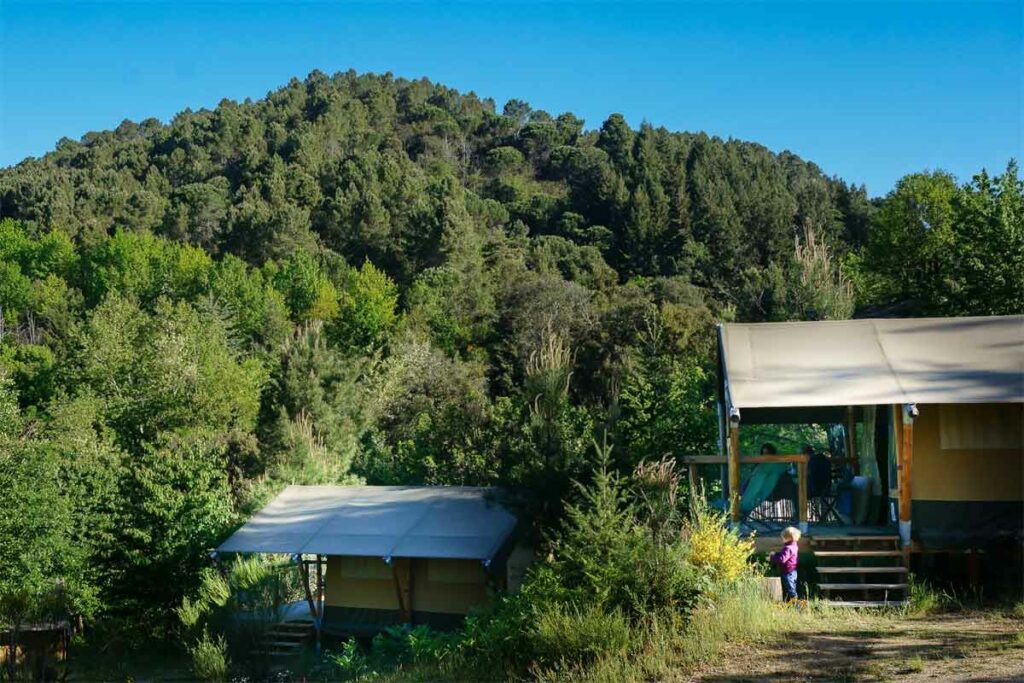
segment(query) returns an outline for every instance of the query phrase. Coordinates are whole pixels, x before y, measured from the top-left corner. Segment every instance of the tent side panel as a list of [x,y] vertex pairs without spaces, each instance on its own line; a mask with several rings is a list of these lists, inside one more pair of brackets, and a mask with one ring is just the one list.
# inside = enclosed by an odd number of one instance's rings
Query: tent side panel
[[389,610],[400,610],[391,567],[380,558],[372,557],[346,557],[330,556],[327,561],[325,596],[325,606]]
[[469,612],[471,608],[482,605],[487,600],[487,587],[484,566],[477,560],[427,559],[416,559],[413,565],[413,582],[415,589],[413,596],[413,613],[434,613],[463,615]]
[[968,547],[1000,538],[1018,537],[1024,530],[1024,441],[1021,424],[1023,406],[1019,404],[980,404],[962,405],[919,405],[920,414],[915,423],[915,459],[912,477],[914,531],[927,547]]

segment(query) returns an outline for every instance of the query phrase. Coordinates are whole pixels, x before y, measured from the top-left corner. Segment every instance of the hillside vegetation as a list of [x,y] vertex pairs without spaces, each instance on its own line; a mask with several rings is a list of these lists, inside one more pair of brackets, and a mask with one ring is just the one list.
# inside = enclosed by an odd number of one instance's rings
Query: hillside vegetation
[[222,102],[215,110],[180,113],[167,125],[152,119],[58,143],[54,152],[0,172],[0,621],[32,620],[52,608],[55,584],[65,608],[128,638],[162,635],[175,623],[172,608],[197,587],[206,552],[284,483],[502,484],[514,490],[539,539],[547,539],[577,495],[569,483],[593,478],[594,441],[611,444],[611,469],[629,473],[639,462],[716,450],[712,357],[715,321],[845,318],[859,311],[910,314],[1001,314],[1024,311],[1024,189],[1012,161],[999,177],[982,173],[966,185],[939,171],[910,175],[879,200],[788,152],[774,153],[759,145],[642,125],[636,131],[614,114],[592,131],[570,112],[553,116],[514,99],[503,106],[423,80],[315,72],[251,103]]

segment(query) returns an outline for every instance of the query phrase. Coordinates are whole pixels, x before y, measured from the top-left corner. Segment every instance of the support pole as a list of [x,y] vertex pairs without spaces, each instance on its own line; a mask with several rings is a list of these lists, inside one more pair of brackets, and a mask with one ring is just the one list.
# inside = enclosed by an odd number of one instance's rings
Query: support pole
[[739,423],[731,423],[729,429],[728,460],[729,488],[731,518],[734,524],[739,524],[741,517],[740,473],[739,434]]
[[315,622],[316,626],[316,637],[317,635],[316,650],[318,656],[321,651],[323,618],[324,614],[324,584],[322,556],[317,553],[316,560],[317,584],[317,617]]
[[856,426],[853,406],[847,406],[846,434],[846,438],[847,456],[854,474],[860,474],[860,458],[857,452],[856,433]]
[[315,622],[317,618],[318,614],[316,606],[310,587],[309,569],[306,560],[299,555],[298,564],[301,580],[303,586],[304,592],[310,611],[310,613]]
[[689,464],[688,469],[691,500],[695,500],[696,496],[700,494],[700,482],[698,472],[698,466],[695,464]]
[[904,549],[905,557],[910,551],[912,519],[911,515],[912,503],[913,421],[918,409],[912,404],[907,404],[900,412],[900,447],[898,451],[897,465],[898,475],[898,507],[899,533]]
[[797,462],[798,486],[798,518],[800,531],[806,534],[808,531],[808,507],[807,484],[807,460]]

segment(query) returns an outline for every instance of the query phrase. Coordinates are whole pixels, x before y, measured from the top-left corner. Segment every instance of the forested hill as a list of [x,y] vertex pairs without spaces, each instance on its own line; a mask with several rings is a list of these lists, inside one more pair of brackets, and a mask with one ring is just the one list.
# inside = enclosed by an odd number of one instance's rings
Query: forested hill
[[55,151],[0,174],[0,214],[65,232],[89,245],[119,228],[148,231],[201,246],[212,254],[236,253],[255,265],[302,250],[331,249],[355,265],[368,258],[404,286],[425,269],[443,264],[455,252],[526,239],[573,258],[608,263],[620,283],[634,276],[679,276],[707,290],[717,302],[734,305],[743,317],[786,317],[771,300],[794,256],[794,238],[808,227],[839,253],[863,240],[869,207],[864,190],[827,177],[815,166],[789,153],[775,154],[759,145],[649,127],[633,130],[616,114],[590,132],[571,112],[553,116],[514,99],[497,112],[494,102],[431,83],[349,72],[329,77],[316,71],[304,81],[295,80],[256,103],[224,101],[214,111],[182,112],[167,126],[155,120],[123,124],[114,131],[86,134],[80,143],[62,139]]
[[57,584],[68,612],[104,621],[126,637],[164,636],[183,597],[194,591],[208,551],[284,483],[499,484],[518,495],[523,515],[545,539],[575,491],[569,481],[591,478],[597,442],[621,471],[669,456],[715,451],[713,344],[715,321],[842,318],[867,305],[911,313],[1004,313],[1024,311],[1024,192],[1015,167],[961,185],[941,171],[909,175],[879,202],[794,156],[751,144],[642,126],[634,131],[617,115],[589,133],[573,114],[550,115],[513,100],[503,107],[429,82],[370,75],[313,73],[253,103],[224,102],[213,111],[180,113],[168,126],[153,120],[58,143],[56,152],[0,171],[0,604],[20,606],[7,622],[51,621],[47,606]]

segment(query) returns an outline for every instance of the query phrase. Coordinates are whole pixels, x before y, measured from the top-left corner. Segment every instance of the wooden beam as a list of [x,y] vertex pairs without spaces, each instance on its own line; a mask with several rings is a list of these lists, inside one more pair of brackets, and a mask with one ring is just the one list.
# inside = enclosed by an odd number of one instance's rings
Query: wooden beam
[[299,570],[305,596],[309,607],[311,616],[316,620],[318,617],[318,613],[310,587],[309,569],[304,559],[300,555],[299,564]]
[[855,415],[853,406],[847,406],[846,434],[847,458],[851,458],[853,474],[859,474],[859,458],[857,454],[856,430]]
[[[411,590],[411,559],[407,558],[395,558],[392,562],[392,569],[393,577],[399,609],[402,615],[402,618],[405,623],[411,623],[412,619]],[[406,571],[399,572],[399,565]],[[401,576],[404,572],[404,586]]]
[[801,454],[773,454],[769,455],[744,456],[740,458],[740,464],[751,464],[774,463],[780,464],[803,463],[807,463],[809,459],[807,455]]
[[398,563],[398,559],[393,559],[391,565],[393,579],[398,607],[404,618],[406,610],[404,602],[402,589],[397,568]]
[[[802,462],[807,462],[809,458],[804,454],[773,454],[771,455],[762,455],[742,456],[738,459],[741,464],[782,463],[786,464]],[[728,464],[730,458],[726,456],[684,456],[678,459],[681,464],[690,465]]]
[[679,458],[679,463],[687,465],[698,465],[721,464],[726,464],[728,460],[727,456],[715,455],[697,455],[695,456],[683,456]]
[[913,420],[904,414],[905,408],[901,407],[898,411],[901,438],[897,461],[898,481],[898,515],[901,534],[903,538],[905,547],[909,548],[909,532],[911,521],[913,441]]
[[731,520],[738,524],[741,519],[740,480],[739,428],[738,424],[729,426],[728,463]]
[[797,463],[798,485],[798,519],[800,528],[802,532],[806,533],[808,528],[808,507],[807,484],[807,461],[805,460]]

